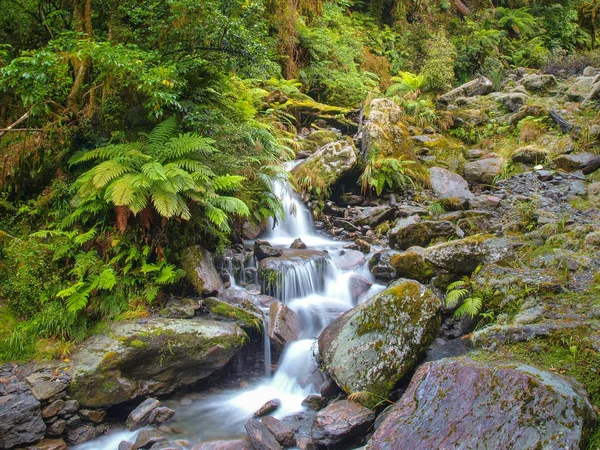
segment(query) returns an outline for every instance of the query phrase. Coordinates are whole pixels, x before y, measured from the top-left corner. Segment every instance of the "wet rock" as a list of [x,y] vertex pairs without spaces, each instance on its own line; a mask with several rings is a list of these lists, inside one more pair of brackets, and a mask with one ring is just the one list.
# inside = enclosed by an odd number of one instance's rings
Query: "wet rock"
[[174,319],[152,318],[137,322],[127,321],[109,323],[106,334],[89,337],[71,357],[73,382],[69,386],[70,395],[85,408],[101,408],[124,402],[142,395],[162,395],[197,382],[223,367],[245,343],[246,335],[236,323],[220,322],[198,317],[184,320]]
[[118,450],[131,450],[133,447],[133,443],[126,441],[122,441],[119,443]]
[[67,450],[67,445],[63,439],[44,439],[38,443],[31,446],[26,447],[26,450]]
[[468,237],[463,239],[450,241],[430,247],[425,250],[425,260],[435,268],[444,270],[450,273],[465,274],[471,274],[481,263],[496,263],[510,258],[514,256],[514,250],[515,242],[508,238],[499,238],[492,235],[477,235]]
[[328,377],[322,385],[320,391],[321,396],[327,399],[332,399],[336,397],[343,392],[332,378]]
[[374,412],[358,403],[342,400],[331,404],[315,415],[312,427],[312,437],[318,444],[325,445],[334,445],[365,432],[372,424],[375,418]]
[[390,259],[393,255],[398,253],[398,251],[390,250],[385,250],[381,252],[375,253],[368,263],[369,270],[376,278],[384,281],[388,281],[392,280],[395,276],[395,271],[394,267],[390,264]]
[[49,399],[55,395],[63,391],[67,388],[67,384],[57,381],[43,381],[32,386],[32,392],[35,398],[40,401],[44,401]]
[[186,319],[194,317],[197,311],[200,307],[198,300],[190,298],[171,298],[159,313],[160,317]]
[[281,446],[267,427],[261,423],[258,419],[250,419],[245,426],[246,430],[251,441],[256,450],[282,450]]
[[528,146],[519,148],[512,154],[511,159],[514,162],[519,163],[534,164],[538,164],[542,163],[547,159],[548,155],[547,151],[538,147],[534,145],[530,145]]
[[12,383],[10,379],[0,379],[0,393],[5,395],[0,395],[0,448],[11,448],[20,445],[30,444],[41,440],[44,436],[46,427],[42,418],[39,401],[33,396],[31,391],[25,383],[17,382]]
[[151,448],[157,443],[167,442],[168,441],[165,436],[161,431],[154,429],[144,429],[139,432],[131,450],[147,449]]
[[281,405],[281,400],[277,399],[273,399],[268,401],[257,410],[253,415],[254,418],[257,418],[265,416],[277,410]]
[[256,240],[263,232],[266,228],[264,224],[254,224],[250,222],[246,221],[243,225],[243,235],[246,239],[251,240]]
[[279,420],[271,416],[267,416],[262,419],[262,423],[271,433],[280,444],[284,447],[294,447],[296,443],[295,436],[291,428]]
[[254,244],[254,254],[257,259],[261,260],[265,258],[278,257],[284,254],[282,249],[275,248],[267,241],[261,240],[257,240]]
[[67,421],[63,419],[57,419],[56,421],[48,425],[46,431],[46,435],[52,437],[56,437],[61,436],[64,432],[66,428],[67,424]]
[[299,238],[298,238],[294,240],[290,246],[290,248],[295,249],[306,249],[307,247],[305,243]]
[[395,254],[390,259],[390,263],[395,270],[398,277],[412,279],[424,282],[433,276],[433,267],[429,262],[425,260],[425,248],[413,246],[401,253]]
[[453,173],[446,169],[438,167],[433,167],[429,169],[429,175],[432,191],[440,198],[455,198],[459,200],[467,200],[473,197],[473,194],[470,192],[468,184],[464,178],[457,174]]
[[105,424],[96,426],[89,424],[85,424],[73,429],[69,428],[67,429],[66,438],[67,443],[71,445],[75,445],[81,443],[89,441],[96,438],[101,435],[106,433],[109,429],[108,425]]
[[361,295],[369,290],[372,285],[370,281],[363,277],[359,275],[353,274],[348,281],[349,283],[350,292],[354,301],[356,301]]
[[81,418],[87,421],[94,423],[101,423],[104,419],[106,415],[106,411],[102,410],[81,409],[77,412]]
[[356,239],[355,242],[356,245],[362,253],[368,254],[371,250],[371,248],[370,244],[366,241],[362,239]]
[[306,397],[302,402],[302,405],[313,410],[318,411],[322,409],[327,405],[327,400],[323,396],[311,394]]
[[346,393],[365,391],[374,394],[364,402],[369,404],[376,398],[387,397],[399,380],[414,366],[418,358],[435,338],[440,328],[440,312],[442,305],[440,299],[431,291],[416,281],[401,279],[389,285],[387,289],[347,312],[330,324],[319,336],[319,355],[328,373]]
[[344,249],[342,254],[335,254],[331,256],[334,258],[336,267],[340,270],[353,270],[363,265],[365,261],[365,255],[360,251],[348,249]]
[[486,184],[491,185],[496,177],[502,172],[503,162],[502,158],[488,158],[470,162],[468,162],[464,168],[464,176],[467,181],[472,184]]
[[401,250],[414,246],[426,246],[433,240],[437,238],[447,238],[455,234],[456,230],[455,226],[449,221],[427,221],[423,220],[418,216],[410,216],[412,217],[398,219],[388,234],[389,242],[390,247]]
[[564,154],[559,156],[552,160],[552,166],[556,169],[560,169],[565,171],[570,172],[576,171],[581,169],[594,159],[596,155],[588,152],[582,152],[584,153],[572,154]]
[[426,363],[417,370],[406,392],[396,405],[392,407],[368,444],[366,449],[373,450],[389,449],[389,442],[402,442],[403,448],[422,450],[437,448],[552,449],[582,448],[596,421],[594,410],[582,386],[555,375],[530,366],[507,363],[501,364],[481,363],[466,359],[445,359],[431,363]]
[[[223,320],[234,321],[242,328],[248,330],[257,329],[263,321],[262,311],[248,308],[235,306],[213,297],[210,297],[203,300],[204,305],[211,313],[216,318],[222,318]],[[251,301],[249,305],[255,305]],[[243,301],[241,305],[245,305]]]
[[446,105],[450,104],[460,97],[471,97],[488,94],[494,90],[493,83],[488,79],[484,77],[479,77],[460,86],[450,91],[443,95],[438,99],[439,103]]
[[211,253],[199,245],[187,248],[183,253],[181,264],[187,278],[199,294],[210,295],[216,295],[222,288],[222,281],[214,265]]
[[298,339],[301,329],[301,325],[300,318],[297,313],[282,303],[280,302],[274,302],[271,306],[269,312],[269,326],[268,333],[271,340],[279,349],[283,349],[288,344]]
[[226,440],[221,440],[205,442],[201,442],[193,446],[191,450],[256,450],[248,438],[242,438],[244,439]]
[[386,204],[381,206],[360,208],[358,214],[353,218],[353,222],[357,225],[361,226],[366,225],[373,227],[386,220],[392,219],[395,213],[395,208]]

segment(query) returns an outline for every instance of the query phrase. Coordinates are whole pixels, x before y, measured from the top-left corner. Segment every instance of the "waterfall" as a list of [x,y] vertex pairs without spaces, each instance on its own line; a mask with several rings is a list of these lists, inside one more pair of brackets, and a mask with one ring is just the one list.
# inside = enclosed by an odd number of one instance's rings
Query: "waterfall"
[[277,268],[269,271],[270,279],[263,279],[262,282],[263,293],[270,295],[285,303],[297,298],[303,297],[322,292],[325,288],[326,279],[332,277],[334,273],[332,269],[331,262],[328,258],[308,259],[304,259],[298,258],[278,264]]
[[269,327],[269,318],[268,312],[263,315],[263,329],[264,351],[264,356],[265,376],[270,378],[272,369],[271,350],[271,345],[268,331]]

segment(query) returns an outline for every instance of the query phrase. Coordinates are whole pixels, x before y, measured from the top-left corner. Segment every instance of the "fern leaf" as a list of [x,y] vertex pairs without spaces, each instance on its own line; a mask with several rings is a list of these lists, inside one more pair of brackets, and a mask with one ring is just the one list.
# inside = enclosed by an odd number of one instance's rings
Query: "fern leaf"
[[470,297],[465,299],[462,305],[455,311],[454,316],[458,318],[465,315],[469,315],[472,319],[480,313],[482,309],[483,303],[482,298],[478,297]]
[[93,173],[92,184],[98,189],[105,187],[109,182],[131,171],[131,168],[125,166],[115,160],[109,160],[101,163],[93,169],[92,168]]
[[147,135],[148,142],[151,146],[160,147],[164,146],[167,142],[173,135],[177,127],[176,117],[172,116],[159,124]]

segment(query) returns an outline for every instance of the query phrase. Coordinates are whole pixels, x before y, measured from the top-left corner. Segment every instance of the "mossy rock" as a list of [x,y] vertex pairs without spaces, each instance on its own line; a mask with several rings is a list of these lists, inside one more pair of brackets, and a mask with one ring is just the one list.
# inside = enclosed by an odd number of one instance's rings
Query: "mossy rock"
[[238,352],[248,339],[246,334],[236,323],[220,322],[200,318],[188,319],[173,319],[154,318],[136,322],[128,321],[110,323],[108,334],[92,336],[85,341],[72,356],[68,371],[72,374],[72,381],[69,387],[70,396],[85,407],[103,408],[131,400],[139,396],[168,394],[179,388],[193,384],[220,369]]
[[237,322],[242,328],[247,329],[260,330],[262,326],[262,316],[256,313],[233,305],[213,297],[204,299],[204,304],[215,318],[221,318]]
[[207,295],[216,295],[222,288],[222,281],[214,265],[211,253],[199,245],[195,245],[184,250],[181,261],[182,267],[186,274],[186,278],[194,287],[197,293]]
[[440,313],[442,304],[439,298],[430,290],[416,281],[401,279],[391,284],[387,289],[339,317],[322,332],[319,338],[319,353],[325,369],[346,393],[367,392],[367,406],[372,406],[383,398],[387,398],[397,383],[408,373],[438,334],[441,322]]
[[396,275],[400,277],[414,279],[422,282],[430,280],[434,273],[431,264],[426,261],[424,257],[425,248],[417,247],[411,247],[404,252],[393,255],[390,259],[390,263],[396,271]]

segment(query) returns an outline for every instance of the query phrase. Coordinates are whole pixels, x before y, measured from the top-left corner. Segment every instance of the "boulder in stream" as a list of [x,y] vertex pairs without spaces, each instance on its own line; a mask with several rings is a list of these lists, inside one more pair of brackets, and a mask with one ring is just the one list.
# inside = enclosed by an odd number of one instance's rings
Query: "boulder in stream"
[[241,439],[227,440],[221,440],[202,442],[198,443],[192,447],[192,450],[255,450],[255,448],[247,437]]
[[296,312],[279,301],[272,303],[269,312],[269,319],[268,334],[273,344],[281,350],[288,344],[298,339],[301,329],[301,325],[300,318]]
[[69,370],[73,378],[69,387],[70,395],[84,407],[106,407],[134,399],[139,396],[168,394],[179,388],[190,385],[208,376],[225,365],[247,341],[247,335],[236,323],[221,322],[200,318],[179,320],[173,319],[152,318],[138,321],[109,322],[106,334],[93,336],[87,339],[72,356]]
[[342,400],[333,403],[317,413],[314,418],[312,426],[312,437],[315,442],[319,444],[328,446],[337,444],[353,437],[363,434],[373,423],[375,419],[375,413],[371,410],[358,403],[346,400]]
[[275,438],[269,429],[257,419],[251,419],[246,423],[245,427],[252,444],[256,450],[282,450],[282,446],[280,444]]
[[466,359],[445,359],[423,365],[416,372],[407,390],[401,398],[388,412],[367,446],[367,450],[389,450],[395,448],[409,448],[413,450],[426,450],[442,448],[533,449],[582,449],[595,426],[596,415],[587,394],[580,384],[530,366],[514,363],[485,363]]
[[358,392],[368,392],[365,404],[373,404],[388,396],[398,381],[406,375],[438,334],[441,322],[440,313],[442,304],[439,298],[430,290],[416,281],[401,279],[389,285],[387,289],[347,312],[330,324],[319,336],[319,355],[328,373],[347,394]]

